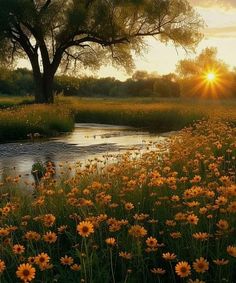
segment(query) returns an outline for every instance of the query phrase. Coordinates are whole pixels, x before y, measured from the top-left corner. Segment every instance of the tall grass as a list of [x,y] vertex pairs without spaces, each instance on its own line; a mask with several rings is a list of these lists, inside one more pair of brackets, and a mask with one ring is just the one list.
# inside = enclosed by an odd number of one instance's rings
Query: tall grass
[[67,132],[72,130],[74,126],[73,118],[70,110],[60,105],[49,106],[45,105],[28,105],[26,106],[22,106],[15,108],[6,109],[0,111],[0,141],[7,141],[21,139],[27,139],[29,135],[38,134],[43,137],[59,135],[62,132]]
[[[0,259],[0,279],[2,283],[20,282],[19,270],[25,269],[36,277],[26,281],[50,283],[55,281],[59,283],[76,282],[96,283],[109,282],[123,283],[178,282],[190,283],[205,282],[209,283],[234,282],[235,277],[236,249],[235,231],[236,195],[235,171],[236,165],[236,129],[225,122],[203,121],[182,131],[176,136],[170,139],[164,147],[152,144],[152,149],[144,154],[137,152],[136,158],[128,152],[115,164],[98,166],[98,160],[91,161],[84,169],[77,167],[75,175],[67,175],[65,168],[61,167],[57,173],[51,166],[38,188],[33,197],[21,190],[17,178],[8,177],[1,187],[0,228],[1,254]],[[30,266],[25,267],[21,265],[28,262]]]
[[61,132],[72,131],[74,122],[92,123],[100,123],[122,125],[132,126],[138,128],[142,128],[150,131],[159,132],[178,130],[190,125],[196,121],[204,118],[217,117],[232,122],[236,125],[236,115],[235,111],[236,103],[234,100],[228,101],[215,101],[199,100],[177,99],[115,99],[85,99],[58,97],[56,101],[55,105],[45,106],[47,105],[28,105],[22,106],[21,104],[29,101],[24,98],[15,100],[13,99],[0,98],[0,105],[14,105],[14,107],[0,110],[0,141],[20,139],[25,139],[29,133],[38,133],[43,136],[53,136]]

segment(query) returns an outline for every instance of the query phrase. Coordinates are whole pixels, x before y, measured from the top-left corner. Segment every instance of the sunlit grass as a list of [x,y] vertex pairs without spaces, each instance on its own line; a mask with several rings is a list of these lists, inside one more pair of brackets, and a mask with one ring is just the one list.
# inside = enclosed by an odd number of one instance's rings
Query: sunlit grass
[[[80,99],[72,97],[56,97],[56,105],[28,105],[22,106],[18,104],[25,101],[25,98],[16,100],[8,98],[8,103],[14,104],[14,107],[0,110],[0,140],[5,140],[26,139],[30,133],[38,133],[43,136],[53,136],[61,132],[71,131],[73,122],[100,123],[122,125],[132,126],[138,128],[142,128],[150,131],[161,132],[178,130],[190,125],[195,121],[205,118],[219,118],[236,123],[236,115],[235,110],[236,104],[236,100],[221,100],[217,101],[211,100],[177,99],[150,99],[145,98],[115,99]],[[5,101],[0,99],[0,104]]]
[[[7,177],[1,187],[0,224],[1,253],[0,259],[4,264],[0,273],[1,283],[17,283],[16,272],[20,265],[28,262],[35,271],[35,282],[51,283],[56,280],[61,283],[70,282],[140,282],[144,283],[155,282],[205,282],[210,283],[233,282],[235,275],[236,245],[235,236],[236,188],[235,184],[236,148],[236,129],[225,122],[209,121],[202,121],[170,138],[165,145],[149,144],[149,150],[143,155],[138,151],[134,156],[129,152],[118,158],[118,163],[107,165],[105,160],[93,160],[83,169],[79,166],[72,168],[65,164],[56,169],[49,165],[47,173],[32,197],[19,184],[19,178]],[[73,169],[77,170],[75,174],[67,174]],[[185,271],[180,266],[188,267]]]

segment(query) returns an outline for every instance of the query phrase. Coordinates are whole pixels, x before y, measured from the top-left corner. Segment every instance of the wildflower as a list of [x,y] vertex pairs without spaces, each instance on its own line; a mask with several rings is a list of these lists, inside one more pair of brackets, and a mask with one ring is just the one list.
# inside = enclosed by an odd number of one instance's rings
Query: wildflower
[[84,221],[80,222],[77,226],[77,230],[79,234],[83,237],[88,237],[90,234],[94,233],[94,228],[93,224],[89,221]]
[[187,218],[187,220],[190,224],[197,225],[197,224],[199,220],[199,218],[194,214],[190,214]]
[[26,248],[22,245],[17,244],[15,245],[14,245],[12,249],[15,254],[20,254],[24,253],[25,249]]
[[200,232],[192,234],[193,238],[195,238],[197,240],[203,241],[208,240],[210,235],[208,233],[204,232]]
[[6,266],[4,261],[0,259],[0,274],[3,273],[4,269],[5,271]]
[[74,261],[75,260],[71,257],[68,257],[66,254],[65,256],[60,258],[60,261],[62,265],[72,265]]
[[119,252],[119,256],[123,258],[123,259],[127,259],[128,260],[132,259],[132,254],[127,252]]
[[43,221],[44,226],[49,227],[53,226],[54,222],[55,222],[56,218],[53,214],[45,214],[42,219]]
[[128,211],[133,209],[134,207],[134,205],[130,202],[126,203],[125,202],[125,206],[124,204],[126,210],[128,210]]
[[41,237],[40,234],[34,231],[29,231],[25,234],[25,238],[28,240],[33,240],[37,241],[40,240]]
[[225,220],[221,220],[223,219],[219,220],[217,224],[216,225],[219,229],[224,230],[228,230],[229,226],[229,223]]
[[34,262],[40,266],[47,264],[49,262],[50,258],[47,253],[41,253],[34,258]]
[[32,281],[35,277],[35,275],[36,271],[34,267],[28,263],[24,264],[21,264],[18,268],[16,272],[17,277],[19,278],[26,283],[27,282],[28,282]]
[[43,235],[43,239],[46,243],[47,242],[51,244],[51,243],[55,243],[57,239],[57,237],[56,233],[49,231],[50,232],[45,232],[47,233]]
[[201,256],[198,260],[197,258],[193,264],[193,267],[195,271],[199,273],[203,273],[207,271],[209,268],[209,262],[207,262],[207,260],[202,257]]
[[166,272],[167,271],[161,268],[153,268],[150,270],[153,274],[164,275]]
[[236,246],[231,246],[230,244],[227,248],[227,253],[232,256],[235,257],[236,257]]
[[229,260],[221,259],[217,259],[212,261],[217,265],[221,265],[219,266],[223,265],[227,265],[229,262]]
[[81,268],[81,266],[77,264],[74,264],[70,266],[70,269],[74,271],[79,271]]
[[112,237],[111,238],[107,238],[105,241],[107,245],[112,246],[114,246],[116,243],[116,239]]
[[143,237],[147,234],[147,230],[143,227],[139,225],[135,225],[131,226],[131,227],[128,232],[129,232],[130,235],[136,238]]
[[189,262],[183,261],[179,262],[178,262],[175,267],[175,270],[176,274],[182,278],[189,276],[191,273],[191,268],[189,264],[187,263]]
[[152,237],[148,237],[150,238],[147,238],[146,243],[148,247],[152,248],[156,248],[157,247],[157,243],[158,243],[156,238]]
[[181,238],[182,236],[181,232],[173,232],[169,234],[171,235],[170,236],[174,239]]
[[166,252],[168,253],[164,253],[162,254],[162,258],[168,261],[170,261],[176,259],[177,256],[173,253],[172,253]]

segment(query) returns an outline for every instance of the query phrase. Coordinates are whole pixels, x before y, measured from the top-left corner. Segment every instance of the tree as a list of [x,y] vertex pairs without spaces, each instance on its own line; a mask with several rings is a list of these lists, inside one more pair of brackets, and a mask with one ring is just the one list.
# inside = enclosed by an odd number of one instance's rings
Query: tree
[[201,53],[194,59],[188,59],[180,60],[178,64],[177,65],[176,69],[178,73],[181,77],[187,77],[198,76],[204,74],[204,73],[214,71],[220,73],[224,73],[229,72],[229,69],[227,65],[223,61],[218,59],[217,56],[217,48],[213,47],[208,47],[204,49],[203,49]]
[[26,56],[31,63],[35,85],[35,100],[39,103],[48,103],[53,102],[53,80],[58,69],[67,70],[73,67],[91,67],[96,68],[110,60],[117,66],[122,66],[127,70],[133,69],[132,50],[140,54],[145,44],[144,37],[153,36],[164,42],[172,41],[177,46],[181,46],[188,50],[194,48],[202,38],[201,32],[202,20],[189,4],[187,0],[0,0],[0,54],[4,54],[1,59],[12,61],[16,58]]
[[[217,48],[213,47],[208,47],[203,49],[201,53],[193,59],[180,60],[176,68],[177,72],[181,78],[180,83],[183,95],[192,96],[215,97],[219,97],[223,98],[227,97],[231,97],[234,93],[235,86],[233,76],[233,72],[231,72],[229,66],[223,61],[217,58]],[[215,79],[212,81],[207,79],[209,74],[214,74]]]

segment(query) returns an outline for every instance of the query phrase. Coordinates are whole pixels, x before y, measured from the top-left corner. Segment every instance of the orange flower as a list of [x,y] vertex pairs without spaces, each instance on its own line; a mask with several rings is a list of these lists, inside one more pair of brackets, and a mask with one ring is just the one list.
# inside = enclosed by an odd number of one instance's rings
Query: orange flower
[[35,275],[36,271],[34,267],[28,263],[24,264],[21,264],[18,268],[16,272],[17,277],[19,278],[26,283],[27,282],[28,282],[32,281],[35,277]]
[[147,234],[147,230],[143,227],[139,225],[135,225],[131,226],[131,227],[128,232],[129,232],[130,235],[136,238],[143,237]]
[[155,274],[162,275],[164,275],[166,272],[167,271],[161,268],[152,268],[150,271]]
[[36,256],[34,260],[36,264],[38,264],[40,266],[47,264],[49,262],[50,258],[47,253],[40,253],[40,254]]
[[43,235],[43,239],[46,243],[47,242],[51,244],[51,243],[55,243],[57,239],[57,237],[56,233],[49,231],[50,232],[45,232],[47,233]]
[[192,214],[187,217],[187,221],[191,224],[196,225],[198,224],[199,218],[194,214]]
[[72,265],[74,261],[75,260],[71,257],[68,257],[66,254],[65,256],[60,258],[60,261],[62,265]]
[[22,245],[17,244],[15,245],[14,245],[12,249],[15,254],[20,254],[24,253],[25,249],[26,248]]
[[119,252],[119,256],[123,258],[123,259],[127,259],[128,260],[132,259],[132,254],[127,252]]
[[74,264],[70,266],[70,269],[74,271],[79,271],[81,268],[81,266],[77,264]]
[[104,241],[108,244],[106,245],[114,246],[116,243],[116,239],[112,237],[110,238],[108,238]]
[[177,256],[173,253],[166,252],[168,253],[163,253],[162,256],[165,260],[170,261],[176,259]]
[[230,246],[230,244],[227,248],[227,253],[232,256],[235,257],[236,257],[236,246]]
[[212,261],[217,265],[227,265],[229,262],[229,260],[221,259],[217,259]]
[[90,234],[94,233],[94,228],[93,224],[89,221],[84,221],[80,222],[77,226],[77,230],[79,234],[83,237],[88,237]]
[[193,267],[195,271],[199,273],[203,273],[207,271],[209,268],[209,262],[205,259],[202,257],[198,258],[200,259],[195,259],[197,260],[193,263]]
[[158,243],[156,238],[152,237],[148,237],[150,238],[147,238],[146,242],[147,246],[152,248],[156,248]]
[[191,267],[188,262],[184,261],[180,261],[182,262],[178,262],[175,267],[175,270],[176,274],[182,278],[189,276],[191,273]]
[[193,238],[195,238],[197,240],[203,241],[208,240],[210,235],[207,233],[203,232],[200,232],[192,234]]
[[6,266],[4,261],[0,259],[0,274],[3,273],[4,269],[5,271]]

